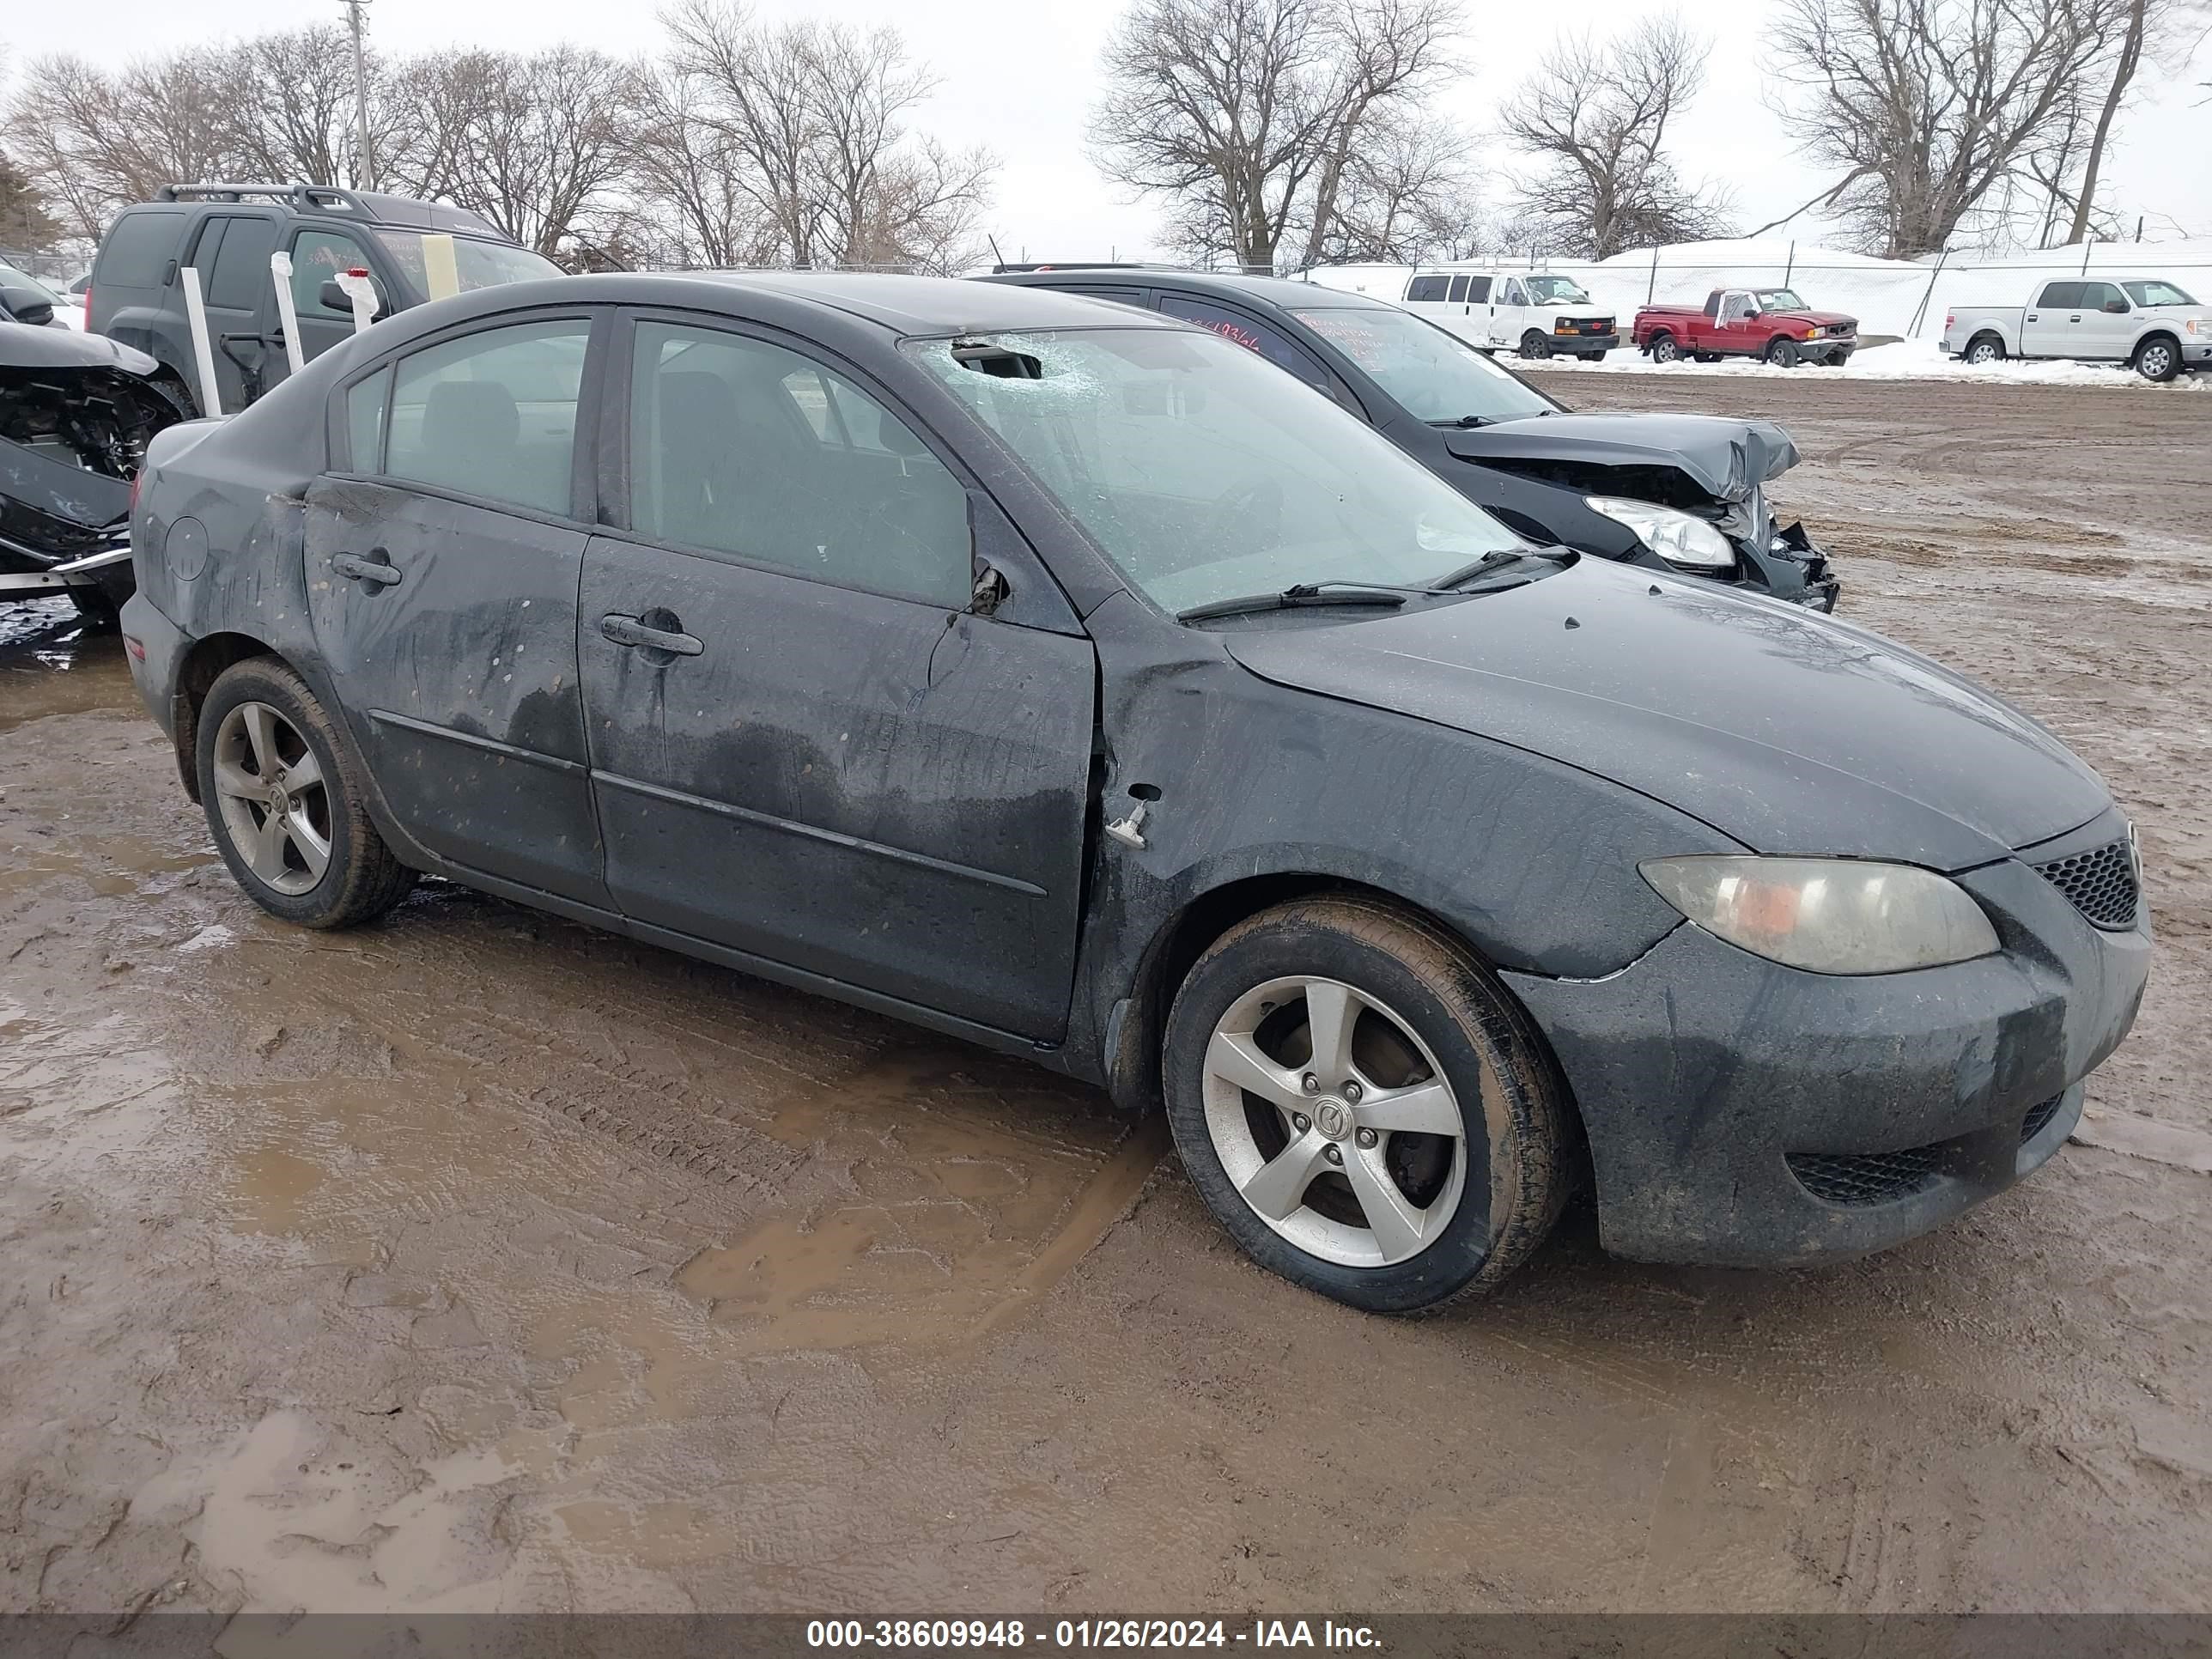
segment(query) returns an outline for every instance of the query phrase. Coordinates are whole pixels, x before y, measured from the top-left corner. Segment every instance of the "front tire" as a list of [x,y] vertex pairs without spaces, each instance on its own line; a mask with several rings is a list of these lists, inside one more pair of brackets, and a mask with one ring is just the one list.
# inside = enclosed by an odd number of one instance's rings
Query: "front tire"
[[1162,1062],[1170,1122],[1187,1171],[1216,1218],[1259,1264],[1304,1287],[1371,1312],[1413,1313],[1494,1288],[1525,1261],[1552,1228],[1565,1199],[1569,1106],[1553,1061],[1525,1012],[1472,952],[1433,926],[1364,896],[1328,896],[1285,903],[1247,920],[1218,939],[1192,968],[1172,1006]]
[[1602,362],[1608,356],[1607,350],[1601,349],[1583,354],[1586,361],[1592,362]]
[[1801,355],[1796,343],[1786,337],[1778,337],[1771,342],[1764,354],[1765,362],[1771,366],[1787,368],[1797,366]]
[[198,714],[195,761],[201,799],[217,848],[237,883],[263,908],[287,921],[324,930],[354,926],[383,915],[404,898],[416,878],[388,848],[367,813],[365,783],[350,750],[303,679],[278,659],[261,656],[234,664],[216,680]]
[[2142,378],[2156,382],[2172,381],[2179,374],[2182,363],[2180,350],[2172,341],[2162,337],[2154,337],[2142,342],[2135,353],[2133,366]]
[[1520,343],[1520,356],[1525,360],[1544,360],[1553,356],[1553,347],[1549,337],[1537,331],[1530,330],[1524,333]]

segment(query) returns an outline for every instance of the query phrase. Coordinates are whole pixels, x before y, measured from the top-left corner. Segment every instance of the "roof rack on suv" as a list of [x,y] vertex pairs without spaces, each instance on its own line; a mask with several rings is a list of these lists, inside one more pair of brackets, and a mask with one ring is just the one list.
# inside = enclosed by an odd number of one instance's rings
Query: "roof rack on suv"
[[187,200],[220,200],[235,202],[250,196],[279,198],[303,210],[352,211],[371,219],[375,216],[361,198],[349,190],[336,187],[305,185],[220,183],[187,185],[173,183],[162,185],[155,192],[155,200],[167,202]]

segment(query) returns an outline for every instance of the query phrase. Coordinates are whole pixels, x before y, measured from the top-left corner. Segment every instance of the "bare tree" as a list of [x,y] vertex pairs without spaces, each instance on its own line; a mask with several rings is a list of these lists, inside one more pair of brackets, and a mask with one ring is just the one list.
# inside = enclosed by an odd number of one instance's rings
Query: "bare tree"
[[222,76],[216,53],[196,51],[137,63],[116,74],[105,73],[71,55],[46,56],[29,64],[8,110],[15,151],[30,179],[60,211],[71,230],[94,240],[117,204],[146,199],[163,183],[219,177],[237,154],[235,115],[222,95]]
[[1632,247],[1699,240],[1726,233],[1728,203],[1712,186],[1683,182],[1664,152],[1669,127],[1702,86],[1704,58],[1711,44],[1671,15],[1644,20],[1602,46],[1587,35],[1561,38],[1502,113],[1506,137],[1537,162],[1534,171],[1521,181],[1520,215],[1550,251],[1601,260]]
[[[641,187],[667,217],[689,225],[711,258],[786,260],[801,265],[883,265],[945,270],[973,262],[975,225],[996,164],[985,151],[956,154],[909,132],[907,123],[938,84],[892,29],[857,31],[833,22],[763,27],[727,0],[690,0],[662,18],[673,49],[653,86],[656,111],[678,123],[644,136]],[[706,234],[710,222],[738,229],[735,237]]]
[[1270,270],[1289,246],[1311,264],[1345,239],[1344,216],[1369,152],[1395,118],[1423,110],[1450,68],[1449,52],[1459,21],[1455,0],[1138,0],[1111,35],[1103,58],[1108,92],[1094,115],[1090,137],[1099,167],[1112,181],[1168,203],[1170,237],[1190,254]]
[[1326,235],[1316,250],[1310,246],[1308,264],[1374,261],[1402,264],[1465,258],[1486,250],[1492,235],[1467,159],[1468,147],[1463,136],[1418,116],[1400,116],[1375,123],[1347,167]]
[[1770,71],[1778,82],[1776,111],[1806,155],[1841,176],[1808,205],[1830,209],[1869,250],[1896,258],[1938,252],[2002,181],[2021,171],[2025,158],[2064,131],[2084,100],[2083,88],[2110,43],[2108,19],[2126,0],[1782,0],[1770,27]]

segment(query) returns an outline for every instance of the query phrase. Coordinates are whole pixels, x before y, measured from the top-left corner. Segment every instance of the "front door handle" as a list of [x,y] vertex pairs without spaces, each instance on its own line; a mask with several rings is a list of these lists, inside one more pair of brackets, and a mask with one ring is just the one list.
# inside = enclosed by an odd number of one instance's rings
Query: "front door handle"
[[2080,313],[2075,313],[2070,315],[2069,319],[2069,322],[2078,323],[2081,319]]
[[401,582],[403,574],[397,567],[374,556],[366,558],[349,553],[340,553],[332,556],[331,562],[332,570],[341,577],[373,585],[392,586]]
[[618,646],[661,651],[677,656],[700,656],[704,646],[699,639],[682,631],[680,621],[666,611],[648,611],[654,622],[665,622],[668,626],[657,627],[637,617],[617,613],[604,616],[599,628],[604,637]]

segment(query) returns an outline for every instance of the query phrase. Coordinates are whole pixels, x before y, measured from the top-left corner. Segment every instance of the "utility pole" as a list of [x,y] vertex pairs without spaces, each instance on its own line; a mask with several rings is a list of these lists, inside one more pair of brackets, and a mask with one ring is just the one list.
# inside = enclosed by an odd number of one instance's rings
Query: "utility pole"
[[373,191],[376,182],[369,122],[364,38],[366,26],[364,10],[369,0],[339,0],[347,13],[351,33],[355,82],[355,95],[359,152],[356,187]]

